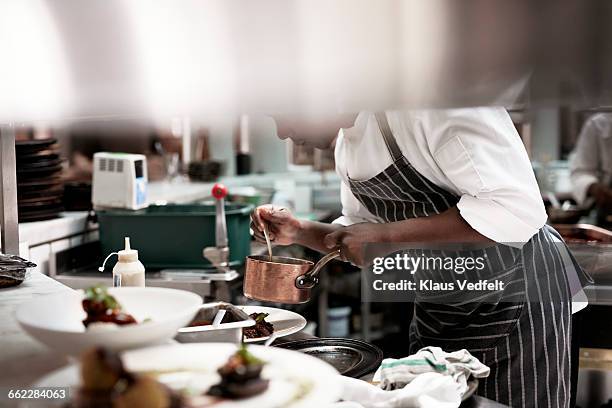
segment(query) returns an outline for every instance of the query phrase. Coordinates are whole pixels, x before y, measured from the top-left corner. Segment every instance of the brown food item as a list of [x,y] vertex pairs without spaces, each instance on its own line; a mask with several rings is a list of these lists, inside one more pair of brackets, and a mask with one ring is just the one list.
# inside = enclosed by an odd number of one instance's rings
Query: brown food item
[[84,298],[82,302],[82,306],[87,315],[86,319],[82,320],[86,328],[92,323],[100,322],[103,323],[113,323],[119,325],[125,325],[137,323],[136,319],[131,315],[122,311],[122,307],[112,295],[108,294],[107,289],[101,286],[96,286],[86,289]]
[[82,389],[88,391],[104,391],[108,392],[113,389],[119,380],[126,375],[122,363],[117,354],[105,350],[101,348],[95,348],[86,351],[80,355],[80,372],[82,380]]
[[128,386],[126,390],[121,393],[113,400],[113,408],[172,408],[181,406],[180,398],[167,387],[154,379],[146,376],[142,376],[137,378]]
[[184,402],[182,397],[163,384],[150,377],[133,375],[125,370],[118,354],[101,348],[94,348],[82,353],[80,370],[81,378],[81,386],[74,395],[68,406],[72,408],[122,408],[126,407],[135,408],[180,408],[185,406]]
[[88,313],[87,318],[83,320],[83,324],[87,327],[92,323],[113,323],[119,325],[125,325],[138,323],[135,318],[129,314],[125,313],[115,310],[110,310],[105,313],[101,314],[95,314],[93,315]]
[[255,325],[250,327],[243,328],[243,335],[247,338],[254,338],[267,337],[272,335],[274,331],[274,325],[264,320],[269,315],[266,313],[253,313],[249,316],[256,321]]
[[207,326],[212,324],[212,321],[204,320],[197,320],[191,323],[190,323],[188,327],[194,327],[203,326]]
[[249,353],[244,343],[237,352],[229,358],[225,364],[217,370],[221,378],[220,383],[213,386],[208,392],[209,395],[233,399],[245,398],[257,395],[265,391],[268,387],[270,381],[261,378],[261,372],[265,363]]

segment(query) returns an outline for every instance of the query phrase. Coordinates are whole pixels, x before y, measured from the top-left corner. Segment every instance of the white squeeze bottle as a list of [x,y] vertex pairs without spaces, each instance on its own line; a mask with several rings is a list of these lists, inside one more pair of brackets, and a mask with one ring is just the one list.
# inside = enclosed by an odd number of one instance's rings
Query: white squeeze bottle
[[117,254],[118,258],[118,261],[113,269],[113,286],[128,286],[145,287],[145,267],[138,259],[138,251],[130,248],[130,238],[125,236],[125,248],[115,253],[110,254],[105,260],[103,266],[98,270],[103,271],[104,265],[110,256]]

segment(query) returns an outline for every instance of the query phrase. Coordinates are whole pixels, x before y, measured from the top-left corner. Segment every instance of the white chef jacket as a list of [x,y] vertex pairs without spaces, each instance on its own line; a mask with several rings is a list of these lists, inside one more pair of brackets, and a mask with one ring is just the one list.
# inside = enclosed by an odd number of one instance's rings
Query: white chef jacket
[[[433,183],[459,196],[458,208],[462,216],[472,228],[494,241],[507,244],[527,242],[545,224],[547,217],[539,189],[525,148],[506,110],[502,108],[471,108],[467,109],[397,111],[387,112],[390,127],[403,154],[416,170]],[[342,179],[341,193],[342,207],[342,216],[333,222],[343,225],[348,225],[361,222],[382,222],[362,205],[350,191],[348,176],[357,180],[369,179],[387,168],[392,162],[373,112],[362,112],[358,116],[353,127],[340,130],[335,149],[336,169]]]
[[604,184],[610,186],[612,182],[612,113],[600,113],[594,115],[588,119],[582,129],[576,146],[570,161],[571,178],[573,190],[573,194],[578,203],[584,204],[587,199],[587,192],[590,185],[599,182]]

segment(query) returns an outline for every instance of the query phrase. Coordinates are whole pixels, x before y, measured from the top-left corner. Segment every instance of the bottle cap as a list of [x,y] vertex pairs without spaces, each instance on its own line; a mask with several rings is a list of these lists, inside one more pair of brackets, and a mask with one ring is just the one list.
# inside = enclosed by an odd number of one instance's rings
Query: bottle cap
[[118,258],[119,262],[133,262],[138,261],[138,251],[130,248],[130,239],[129,237],[125,237],[125,248],[122,250],[118,251]]

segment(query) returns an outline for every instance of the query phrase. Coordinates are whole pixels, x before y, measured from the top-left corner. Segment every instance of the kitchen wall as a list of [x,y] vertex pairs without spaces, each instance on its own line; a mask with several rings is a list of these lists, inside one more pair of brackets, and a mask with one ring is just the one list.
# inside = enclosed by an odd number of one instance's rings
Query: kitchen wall
[[[287,171],[287,142],[281,140],[277,137],[276,126],[272,118],[264,115],[249,115],[249,133],[252,173],[275,173]],[[228,176],[235,175],[235,153],[233,136],[238,122],[227,119],[209,126],[209,131],[211,155],[214,159],[223,161],[226,165],[224,174]]]

